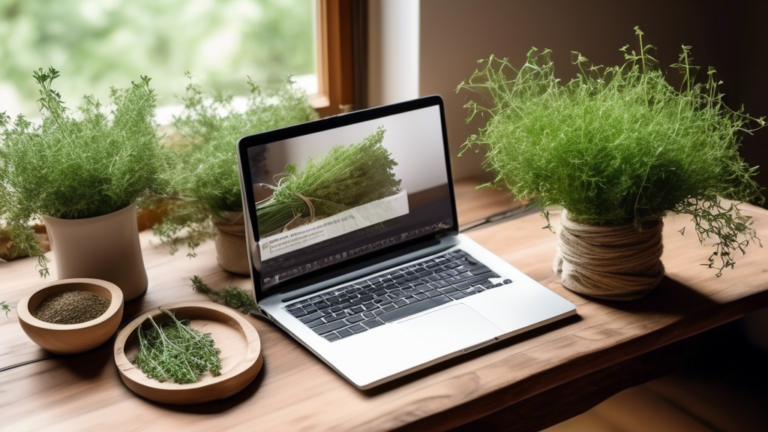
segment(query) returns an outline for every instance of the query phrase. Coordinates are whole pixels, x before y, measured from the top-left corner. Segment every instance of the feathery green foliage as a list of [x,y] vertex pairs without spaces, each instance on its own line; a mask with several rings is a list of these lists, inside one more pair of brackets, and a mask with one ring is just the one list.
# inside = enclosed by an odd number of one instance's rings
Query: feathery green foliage
[[168,159],[159,143],[154,120],[155,95],[149,84],[150,78],[143,76],[139,82],[126,89],[111,88],[111,106],[105,107],[92,97],[85,96],[76,116],[71,116],[52,84],[60,73],[50,67],[46,73],[41,69],[34,72],[41,97],[38,101],[43,117],[41,124],[33,124],[20,115],[13,122],[4,112],[0,114],[0,219],[7,223],[6,229],[13,240],[11,254],[23,251],[32,256],[38,256],[42,276],[47,275],[47,267],[37,243],[38,239],[28,224],[33,220],[43,215],[67,219],[89,218],[108,214],[124,208],[150,193],[162,193],[166,184],[163,177]]
[[178,320],[173,313],[161,308],[160,310],[171,318],[170,322],[158,325],[151,316],[149,317],[152,327],[145,331],[140,325],[137,330],[140,348],[132,363],[148,377],[161,382],[171,381],[180,384],[197,382],[204,373],[208,371],[214,376],[220,375],[221,369],[220,350],[215,347],[215,343],[210,334],[201,332],[190,327],[188,320]]
[[200,277],[195,275],[191,278],[193,290],[205,294],[216,302],[246,314],[256,311],[256,304],[249,293],[235,286],[230,286],[217,290],[212,288],[204,283]]
[[320,218],[330,216],[360,205],[394,195],[400,191],[401,181],[395,177],[393,169],[397,164],[392,158],[389,152],[382,144],[385,132],[384,127],[380,127],[360,143],[344,146],[335,146],[322,158],[309,160],[306,166],[298,173],[294,165],[290,164],[286,166],[284,175],[279,179],[271,197],[257,204],[257,215],[260,236],[265,236],[280,230],[296,217],[310,217],[310,209],[300,195],[312,202],[315,217]]
[[155,227],[155,234],[172,247],[172,252],[176,251],[179,244],[186,243],[190,249],[189,256],[194,256],[194,248],[203,241],[216,235],[211,218],[219,217],[225,212],[242,212],[242,207],[236,148],[236,142],[243,136],[280,128],[316,119],[318,115],[312,108],[304,91],[295,86],[290,79],[278,88],[261,89],[248,78],[250,91],[245,112],[239,112],[234,108],[231,96],[218,95],[208,101],[200,86],[190,82],[183,98],[184,112],[174,119],[173,125],[182,139],[177,166],[172,176],[173,182],[172,188],[181,200],[164,221]]
[[519,199],[536,199],[546,217],[546,206],[557,205],[566,208],[571,218],[583,223],[598,225],[640,224],[644,221],[662,218],[668,211],[692,215],[700,242],[713,238],[715,250],[706,265],[719,270],[734,266],[733,253],[758,240],[748,218],[740,214],[737,206],[723,202],[720,197],[740,201],[763,201],[760,188],[753,179],[757,168],[747,166],[738,153],[742,132],[749,133],[764,126],[765,121],[725,107],[711,67],[703,84],[693,81],[698,68],[691,65],[690,47],[684,46],[679,63],[674,65],[683,75],[682,88],[676,91],[667,81],[649,52],[653,47],[642,43],[642,32],[635,28],[641,44],[639,54],[622,47],[627,63],[614,67],[590,66],[586,58],[574,51],[573,57],[579,71],[575,79],[565,84],[555,77],[549,49],[540,52],[533,47],[523,68],[516,69],[505,59],[491,58],[479,61],[484,66],[456,88],[478,91],[491,96],[493,103],[488,109],[471,100],[465,107],[469,110],[469,122],[475,115],[488,116],[488,123],[466,141],[464,150],[486,148],[485,167],[496,175],[493,185],[507,188]]
[[11,310],[10,306],[4,301],[1,301],[0,304],[0,311],[5,312],[6,317],[7,317]]

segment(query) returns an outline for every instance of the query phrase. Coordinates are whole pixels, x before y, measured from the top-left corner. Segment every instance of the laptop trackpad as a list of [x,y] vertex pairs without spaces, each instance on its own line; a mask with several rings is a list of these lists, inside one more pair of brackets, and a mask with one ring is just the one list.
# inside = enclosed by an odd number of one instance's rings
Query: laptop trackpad
[[491,340],[497,336],[503,334],[503,330],[497,326],[467,305],[460,303],[427,313],[411,319],[398,322],[397,324],[413,334],[425,344],[435,349],[442,355],[451,353]]

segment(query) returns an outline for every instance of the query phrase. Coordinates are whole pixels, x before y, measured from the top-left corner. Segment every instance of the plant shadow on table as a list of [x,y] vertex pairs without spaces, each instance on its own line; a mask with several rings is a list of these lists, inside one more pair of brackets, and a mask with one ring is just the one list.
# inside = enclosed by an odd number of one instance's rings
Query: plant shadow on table
[[708,310],[718,305],[718,303],[699,292],[665,275],[658,287],[640,299],[629,301],[604,300],[578,295],[587,300],[611,308],[630,313],[649,313],[665,315],[690,315],[698,311]]

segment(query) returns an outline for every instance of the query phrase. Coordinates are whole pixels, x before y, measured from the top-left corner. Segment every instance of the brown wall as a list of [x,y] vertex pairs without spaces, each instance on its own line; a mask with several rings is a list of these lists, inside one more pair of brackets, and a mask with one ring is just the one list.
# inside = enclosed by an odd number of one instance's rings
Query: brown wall
[[[695,64],[716,66],[724,83],[722,89],[730,106],[738,107],[742,102],[749,113],[759,116],[768,114],[768,1],[662,0],[629,1],[625,0],[549,0],[543,1],[521,0],[420,0],[420,32],[419,91],[421,95],[440,93],[445,100],[450,143],[455,156],[468,135],[477,129],[477,124],[465,125],[466,112],[462,107],[468,97],[468,93],[455,94],[455,87],[476,68],[476,60],[493,55],[510,58],[515,65],[521,65],[530,47],[551,48],[554,52],[552,56],[561,78],[572,78],[574,70],[570,63],[570,50],[580,51],[596,64],[614,65],[623,61],[619,48],[626,44],[637,44],[632,27],[639,25],[645,33],[644,41],[658,47],[657,57],[665,67],[676,61],[682,44],[692,45]],[[762,130],[756,136],[745,139],[744,155],[750,164],[764,166],[759,180],[764,187],[768,187],[768,131]],[[482,174],[480,154],[453,160],[455,179]],[[670,77],[677,76],[677,71],[669,70]]]

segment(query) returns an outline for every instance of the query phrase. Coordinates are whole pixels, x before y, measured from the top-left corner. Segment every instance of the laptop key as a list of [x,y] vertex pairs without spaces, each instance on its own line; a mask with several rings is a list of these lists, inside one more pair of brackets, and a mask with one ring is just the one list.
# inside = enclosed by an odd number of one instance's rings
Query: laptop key
[[336,333],[340,338],[344,338],[350,336],[354,334],[353,332],[346,328],[344,328],[336,331]]
[[407,301],[402,299],[401,299],[397,301],[393,304],[397,307],[401,307],[407,305]]
[[323,336],[330,342],[336,341],[341,339],[342,338],[335,333],[330,333]]
[[344,320],[340,320],[334,322],[319,326],[312,329],[315,333],[321,335],[333,331],[334,331],[347,326],[348,324],[343,321]]
[[347,317],[347,322],[351,324],[352,323],[356,323],[365,320],[365,318],[361,315],[363,314],[357,314],[355,315],[354,315]]
[[379,315],[379,317],[384,323],[395,321],[408,316],[431,309],[451,301],[451,299],[442,295],[441,297],[435,297],[409,304],[394,310]]
[[369,329],[370,329],[383,325],[385,323],[378,319],[371,319],[363,322],[361,323]]
[[473,285],[477,285],[484,281],[488,279],[488,276],[483,275],[481,276],[476,276],[469,279],[464,280],[460,282],[453,284],[454,287],[461,290]]
[[457,292],[455,293],[449,294],[449,297],[453,298],[454,300],[458,300],[467,297],[467,295],[461,292]]
[[289,313],[296,318],[300,318],[307,315],[307,312],[305,311],[301,308],[295,308],[297,309],[289,310],[288,311]]
[[340,316],[336,314],[335,314],[324,317],[323,320],[326,322],[324,323],[329,323],[343,318],[346,316]]
[[353,326],[349,327],[349,331],[350,330],[355,334],[361,333],[366,331],[369,329],[367,328],[361,324],[356,324]]
[[390,311],[396,309],[396,307],[394,303],[393,303],[382,306],[381,310],[388,311]]
[[511,284],[512,282],[512,280],[508,279],[506,279],[502,282],[505,284]]
[[320,312],[315,312],[313,313],[305,316],[301,318],[299,318],[300,321],[305,324],[316,320],[324,316],[324,313]]
[[326,324],[326,323],[322,318],[306,323],[305,323],[309,328],[313,328],[318,326],[321,325]]

